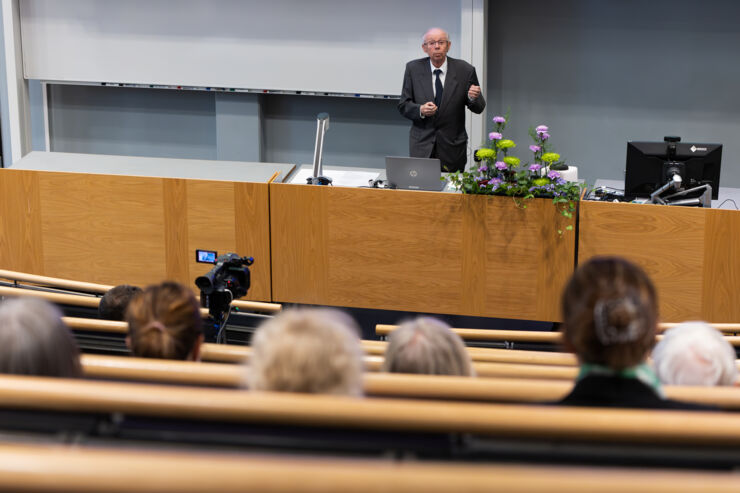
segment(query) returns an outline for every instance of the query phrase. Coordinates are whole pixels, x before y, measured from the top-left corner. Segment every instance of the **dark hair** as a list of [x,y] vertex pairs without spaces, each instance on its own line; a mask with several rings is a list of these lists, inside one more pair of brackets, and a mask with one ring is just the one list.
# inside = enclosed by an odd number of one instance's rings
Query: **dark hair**
[[46,301],[34,298],[14,298],[0,303],[0,373],[43,376],[68,377],[78,377],[82,375],[78,348],[72,335],[62,319],[61,313],[57,307]]
[[614,369],[622,369],[642,363],[655,342],[655,334],[658,318],[658,303],[655,288],[646,273],[639,267],[624,259],[616,257],[594,257],[577,268],[564,289],[562,296],[563,330],[566,343],[570,344],[582,362],[604,365]]
[[159,285],[150,286],[132,300],[129,306],[126,317],[129,324],[129,333],[132,353],[139,357],[144,357],[185,360],[192,354],[197,340],[202,333],[202,320],[199,306],[191,290],[178,283],[172,282],[165,282]]
[[142,289],[136,286],[128,285],[118,285],[107,291],[101,299],[98,309],[99,318],[109,320],[124,321],[126,310],[131,300],[138,294],[142,292]]

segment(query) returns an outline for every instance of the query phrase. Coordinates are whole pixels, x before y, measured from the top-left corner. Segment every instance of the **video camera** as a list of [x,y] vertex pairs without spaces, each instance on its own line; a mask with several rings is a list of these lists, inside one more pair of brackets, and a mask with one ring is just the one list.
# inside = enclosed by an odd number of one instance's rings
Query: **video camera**
[[195,283],[200,290],[201,306],[208,308],[211,316],[222,325],[226,323],[224,315],[228,313],[231,301],[246,295],[250,286],[250,272],[248,268],[254,261],[253,257],[241,257],[234,253],[228,253],[216,257],[215,266],[206,274],[196,278]]

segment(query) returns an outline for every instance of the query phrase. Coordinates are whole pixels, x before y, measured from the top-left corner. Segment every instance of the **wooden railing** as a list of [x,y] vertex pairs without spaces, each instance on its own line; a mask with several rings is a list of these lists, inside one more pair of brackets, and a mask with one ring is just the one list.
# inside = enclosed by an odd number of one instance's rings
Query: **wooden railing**
[[114,493],[200,493],[206,491],[225,493],[259,492],[288,493],[322,493],[369,492],[402,493],[423,491],[429,493],[511,491],[567,491],[573,493],[612,493],[649,491],[734,493],[740,490],[740,476],[734,473],[618,468],[564,467],[497,464],[476,465],[432,462],[400,462],[387,460],[315,458],[282,456],[278,457],[215,453],[196,453],[131,450],[59,446],[0,444],[0,491],[31,491],[43,493],[66,491],[84,492],[103,491]]

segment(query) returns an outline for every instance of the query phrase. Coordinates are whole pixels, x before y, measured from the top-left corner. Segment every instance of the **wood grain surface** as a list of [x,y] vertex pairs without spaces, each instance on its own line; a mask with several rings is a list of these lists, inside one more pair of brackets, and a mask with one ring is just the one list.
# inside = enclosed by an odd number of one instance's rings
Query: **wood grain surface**
[[555,320],[559,318],[557,304],[560,289],[573,269],[575,260],[575,235],[566,233],[562,238],[556,233],[563,220],[548,200],[526,201],[526,208],[518,207],[512,199],[396,190],[359,189],[272,184],[270,189],[273,272],[273,300],[277,301],[438,313],[460,314],[538,320]]
[[[708,212],[701,209],[647,205],[592,202],[582,202],[580,210],[580,223],[578,260],[581,264],[593,256],[616,255],[624,257],[641,266],[652,279],[658,291],[661,317],[663,321],[674,322],[701,318],[703,277],[705,220]],[[717,322],[731,321],[716,319]]]
[[579,264],[596,255],[618,255],[626,257],[644,268],[651,277],[658,291],[661,320],[668,322],[703,319],[716,323],[732,323],[740,320],[740,305],[736,301],[740,287],[740,215],[738,211],[646,205],[593,202],[581,202],[578,256]]
[[0,268],[40,275],[113,285],[125,283],[143,286],[169,279],[194,287],[194,278],[210,270],[210,265],[195,263],[195,248],[215,250],[220,254],[230,252],[256,258],[251,273],[252,285],[245,299],[271,302],[268,184],[123,176],[14,170],[2,169],[0,173],[0,204],[3,208],[0,218]]

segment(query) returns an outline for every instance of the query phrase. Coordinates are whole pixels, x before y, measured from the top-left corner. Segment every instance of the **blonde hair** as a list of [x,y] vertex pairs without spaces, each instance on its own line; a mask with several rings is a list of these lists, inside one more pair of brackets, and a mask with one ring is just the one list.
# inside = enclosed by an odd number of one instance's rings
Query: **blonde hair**
[[385,372],[443,375],[474,376],[471,359],[461,338],[451,330],[447,324],[437,319],[429,317],[420,317],[414,320],[404,323],[391,333],[382,368]]
[[129,324],[129,333],[132,353],[136,356],[143,357],[184,360],[191,356],[197,341],[202,333],[202,320],[199,306],[191,290],[178,283],[172,282],[165,282],[159,285],[149,286],[132,300],[127,311],[127,320]]
[[326,309],[294,309],[284,311],[260,327],[252,339],[247,379],[248,387],[253,390],[354,395],[362,395],[362,351],[359,339],[359,330],[355,322],[348,316],[338,311]]
[[72,335],[62,319],[62,315],[58,308],[50,303],[40,299],[30,298],[14,298],[0,303],[0,373],[43,376],[78,377],[83,375],[79,359],[79,350]]

